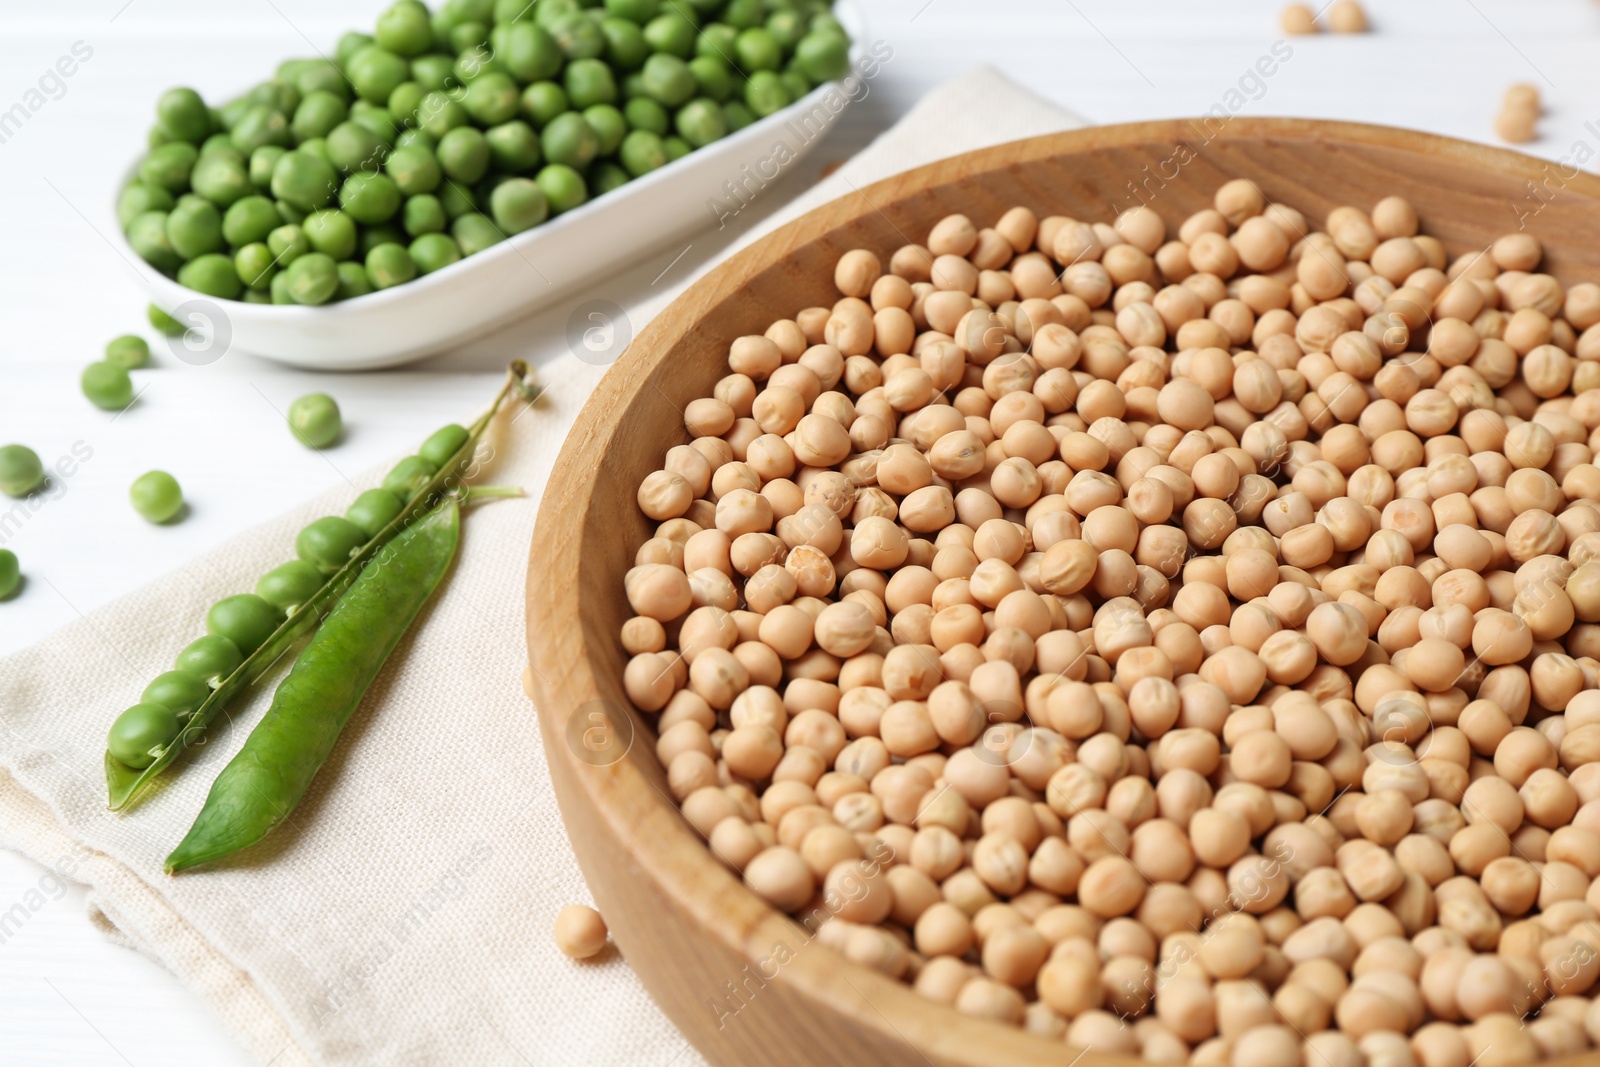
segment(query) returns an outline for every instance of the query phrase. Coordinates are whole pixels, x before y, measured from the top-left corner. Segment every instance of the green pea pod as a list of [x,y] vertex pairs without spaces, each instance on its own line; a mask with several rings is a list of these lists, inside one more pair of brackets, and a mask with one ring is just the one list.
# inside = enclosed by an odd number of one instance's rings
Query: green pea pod
[[275,693],[271,706],[232,761],[219,773],[195,822],[164,865],[168,874],[220,859],[261,840],[292,813],[337,742],[338,737],[383,664],[441,580],[455,554],[460,532],[460,507],[457,498],[449,496],[376,554],[323,622]]
[[538,396],[538,388],[527,383],[528,368],[519,360],[510,365],[508,380],[487,412],[468,428],[468,437],[428,483],[410,497],[404,510],[373,537],[309,599],[286,618],[275,631],[228,676],[217,685],[209,697],[189,716],[180,735],[143,771],[126,766],[108,752],[104,758],[110,809],[123,810],[148,793],[159,776],[187,749],[204,741],[206,729],[241,690],[257,680],[300,639],[315,628],[380,549],[430,509],[446,491],[459,486],[474,457],[479,440],[508,396],[514,393],[531,403]]

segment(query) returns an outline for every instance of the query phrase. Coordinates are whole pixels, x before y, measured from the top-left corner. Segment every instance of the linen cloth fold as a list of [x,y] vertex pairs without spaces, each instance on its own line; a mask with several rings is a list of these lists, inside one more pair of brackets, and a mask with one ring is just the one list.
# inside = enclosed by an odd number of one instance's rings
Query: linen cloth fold
[[[564,832],[543,757],[536,716],[523,692],[525,560],[538,501],[566,433],[604,369],[565,353],[540,367],[548,391],[541,406],[498,418],[486,438],[495,451],[486,479],[526,487],[531,497],[473,507],[454,568],[373,685],[327,765],[292,818],[239,863],[173,878],[160,865],[198,812],[212,780],[258,721],[288,665],[281,663],[214,726],[208,740],[135,809],[119,816],[106,810],[102,758],[106,726],[193,635],[211,602],[251,587],[259,575],[286,557],[296,531],[318,515],[343,513],[356,489],[332,490],[0,662],[0,843],[90,887],[90,918],[116,941],[155,957],[208,1002],[257,1061],[283,1067],[305,1064],[628,1064],[685,1067],[701,1062],[613,949],[591,965],[575,966],[556,951],[550,926],[560,906],[589,898]],[[742,244],[821,203],[913,166],[978,147],[1081,125],[1080,120],[984,67],[931,92],[870,147],[743,236]],[[626,313],[640,327],[686,284],[636,302]],[[376,470],[357,480],[363,489],[382,479]]]

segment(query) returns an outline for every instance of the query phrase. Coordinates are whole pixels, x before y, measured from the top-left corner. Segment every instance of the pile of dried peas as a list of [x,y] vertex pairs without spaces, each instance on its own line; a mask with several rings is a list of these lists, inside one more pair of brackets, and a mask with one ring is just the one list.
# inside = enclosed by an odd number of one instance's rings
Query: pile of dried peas
[[857,248],[837,260],[838,300],[731,343],[728,376],[684,411],[690,435],[638,489],[639,507],[659,525],[627,574],[626,692],[658,721],[657,751],[686,818],[751,889],[845,954],[961,1011],[1113,1054],[1244,1067],[1519,1064],[1600,1044],[1600,1007],[1587,998],[1600,966],[1600,574],[1600,286],[1540,274],[1541,244],[1523,232],[1451,261],[1403,198],[1330,211],[1324,232],[1239,179],[1171,234],[1150,207],[1133,207],[1107,226],[1013,208],[988,228],[953,214],[888,259]]

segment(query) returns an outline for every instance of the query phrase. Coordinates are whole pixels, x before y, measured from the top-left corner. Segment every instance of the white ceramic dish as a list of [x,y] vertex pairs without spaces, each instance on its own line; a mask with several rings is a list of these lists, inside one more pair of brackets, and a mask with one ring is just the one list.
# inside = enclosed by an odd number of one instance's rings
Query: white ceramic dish
[[[214,299],[192,291],[152,269],[144,272],[151,302],[207,335],[196,362],[210,362],[226,351],[240,351],[307,369],[354,370],[392,367],[427,357],[486,333],[571,292],[600,275],[718,222],[716,203],[738,206],[725,182],[757,188],[744,169],[770,180],[805,155],[834,123],[851,96],[834,81],[818,87],[795,104],[546,223],[441,270],[392,289],[322,307],[264,305]],[[853,63],[865,54],[861,13],[847,0],[836,4],[835,13],[851,36]],[[140,261],[118,228],[111,238],[130,261]]]

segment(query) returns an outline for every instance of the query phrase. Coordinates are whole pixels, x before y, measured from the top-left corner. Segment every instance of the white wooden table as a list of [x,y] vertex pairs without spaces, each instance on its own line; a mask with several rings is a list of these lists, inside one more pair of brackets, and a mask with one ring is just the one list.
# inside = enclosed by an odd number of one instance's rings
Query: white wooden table
[[[154,369],[138,373],[139,402],[118,418],[91,408],[77,390],[78,373],[111,336],[143,327],[143,303],[132,268],[107,244],[115,179],[141,147],[157,93],[180,82],[219,96],[266,75],[281,57],[330,49],[340,31],[373,23],[382,0],[54,0],[48,5],[9,0],[0,9],[0,389],[0,443],[26,441],[50,464],[76,450],[93,452],[36,511],[17,512],[0,497],[0,544],[19,553],[28,582],[18,596],[0,605],[0,653],[17,649],[345,476],[413,449],[423,431],[477,410],[509,355],[544,356],[563,344],[564,306],[469,347],[402,372],[318,377],[236,354],[203,368],[180,363],[158,343]],[[1249,72],[1279,38],[1276,0],[1197,4],[1183,0],[862,0],[871,38],[886,41],[894,56],[807,167],[810,172],[863,146],[930,87],[978,62],[991,65],[1097,123],[1194,115],[1220,106],[1235,114],[1312,116],[1396,124],[1486,141],[1504,87],[1517,80],[1539,85],[1550,110],[1530,151],[1551,158],[1600,155],[1600,3],[1584,0],[1369,0],[1373,34],[1295,38],[1270,79]],[[103,938],[86,920],[82,894],[37,865],[0,852],[0,1059],[9,1064],[244,1064],[248,1061],[199,1001],[156,964]],[[326,454],[306,451],[291,441],[280,414],[295,396],[316,389],[332,392],[344,406],[348,438]],[[138,473],[158,466],[182,481],[193,512],[175,527],[149,527],[128,507],[125,488]],[[675,262],[670,249],[599,292],[626,306],[658,272],[686,278],[712,261],[723,241],[708,233]],[[45,74],[77,49],[72,76],[54,80]]]

